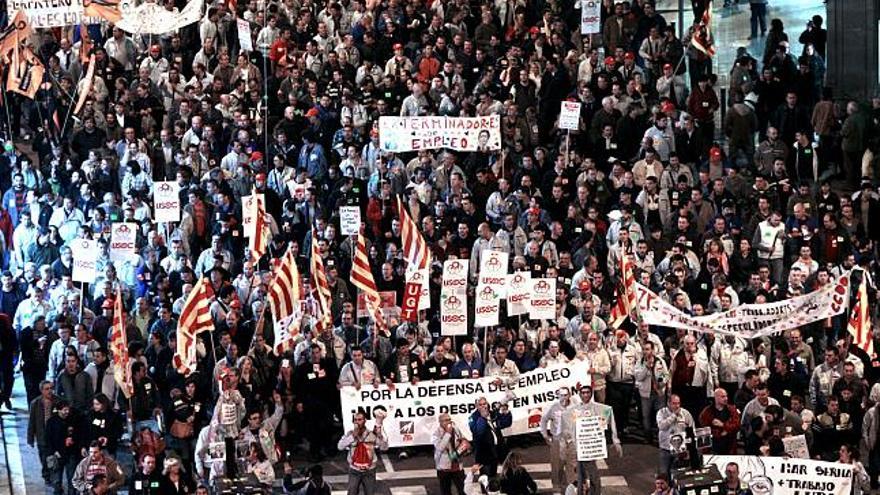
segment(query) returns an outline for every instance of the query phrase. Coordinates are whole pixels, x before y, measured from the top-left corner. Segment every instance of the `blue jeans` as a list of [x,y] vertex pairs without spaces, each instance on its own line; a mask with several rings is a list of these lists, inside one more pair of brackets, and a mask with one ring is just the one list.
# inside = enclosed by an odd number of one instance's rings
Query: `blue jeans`
[[648,398],[640,397],[641,401],[642,419],[643,427],[646,438],[656,438],[657,435],[654,427],[656,424],[656,413],[665,406],[666,397],[653,394]]
[[751,13],[750,21],[751,25],[751,37],[755,39],[758,35],[758,28],[759,22],[762,37],[766,33],[767,29],[766,25],[767,9],[767,3],[750,3]]

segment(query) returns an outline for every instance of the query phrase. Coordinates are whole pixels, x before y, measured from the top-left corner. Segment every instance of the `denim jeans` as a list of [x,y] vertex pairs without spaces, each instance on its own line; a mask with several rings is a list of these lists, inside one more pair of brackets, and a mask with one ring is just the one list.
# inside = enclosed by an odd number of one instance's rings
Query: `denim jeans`
[[658,411],[664,407],[666,398],[653,393],[649,398],[640,397],[641,401],[642,419],[644,432],[647,439],[656,438],[656,433],[654,432],[656,423],[656,415]]

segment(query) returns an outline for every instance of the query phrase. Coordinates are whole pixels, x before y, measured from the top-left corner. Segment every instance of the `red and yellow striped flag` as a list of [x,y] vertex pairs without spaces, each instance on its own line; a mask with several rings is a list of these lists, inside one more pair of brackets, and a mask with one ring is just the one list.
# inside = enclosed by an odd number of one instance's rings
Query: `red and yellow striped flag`
[[364,297],[368,310],[374,321],[377,330],[383,333],[387,330],[387,326],[382,312],[381,301],[373,275],[371,271],[367,251],[363,226],[360,233],[357,238],[351,276],[352,282],[356,287],[364,292]]
[[174,359],[174,365],[181,374],[188,375],[194,371],[197,364],[196,347],[198,334],[204,331],[210,331],[213,327],[210,309],[211,302],[214,296],[212,288],[207,278],[202,278],[195,285],[188,296],[180,315],[177,332],[177,347]]
[[312,232],[310,264],[311,278],[313,288],[315,292],[315,299],[317,303],[317,314],[313,315],[316,319],[315,328],[315,332],[320,333],[323,329],[332,327],[331,296],[329,285],[326,276],[324,262],[320,254],[318,247],[318,238],[313,226]]
[[868,303],[867,288],[868,283],[867,274],[864,270],[862,273],[862,280],[855,303],[852,308],[848,324],[848,330],[853,339],[852,344],[861,349],[872,359],[874,352],[872,327],[870,315],[870,307]]
[[131,380],[129,359],[123,300],[121,291],[121,287],[117,287],[116,295],[114,303],[114,311],[110,338],[109,339],[109,349],[112,353],[113,375],[116,382],[124,394],[126,398],[130,397],[132,393],[132,384]]

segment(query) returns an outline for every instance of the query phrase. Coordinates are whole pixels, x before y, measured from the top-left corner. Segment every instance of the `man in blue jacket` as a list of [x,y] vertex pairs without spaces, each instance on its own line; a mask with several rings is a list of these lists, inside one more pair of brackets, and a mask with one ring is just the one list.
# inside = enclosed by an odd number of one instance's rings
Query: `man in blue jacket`
[[512,416],[505,402],[490,408],[490,404],[485,397],[480,397],[476,402],[477,409],[469,419],[469,425],[472,433],[475,464],[481,465],[480,472],[492,478],[496,476],[498,463],[504,460],[507,454],[507,450],[502,430],[511,426],[512,422]]

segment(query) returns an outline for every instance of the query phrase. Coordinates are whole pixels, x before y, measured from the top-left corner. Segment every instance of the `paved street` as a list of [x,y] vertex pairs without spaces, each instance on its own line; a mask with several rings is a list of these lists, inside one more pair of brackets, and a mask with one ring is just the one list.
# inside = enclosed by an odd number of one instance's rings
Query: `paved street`
[[[25,494],[52,494],[51,490],[46,489],[40,476],[39,462],[36,450],[26,445],[27,419],[22,381],[17,379],[13,402],[16,414],[0,414],[0,425],[4,443],[4,450],[0,457],[0,494],[20,495]],[[624,443],[624,458],[613,457],[599,464],[603,485],[603,495],[626,495],[647,493],[652,486],[656,462],[656,449],[636,438],[633,443]],[[400,460],[394,450],[382,456],[378,476],[381,488],[380,493],[386,495],[415,495],[434,494],[439,492],[431,451],[427,446],[416,450],[410,459]],[[537,434],[511,438],[511,446],[523,455],[526,467],[535,479],[542,493],[551,493],[550,467],[547,447]],[[334,495],[343,494],[346,481],[344,456],[340,454],[324,462],[326,478],[334,487]],[[304,457],[296,460],[296,469],[309,466]],[[120,459],[129,466],[131,459]]]

